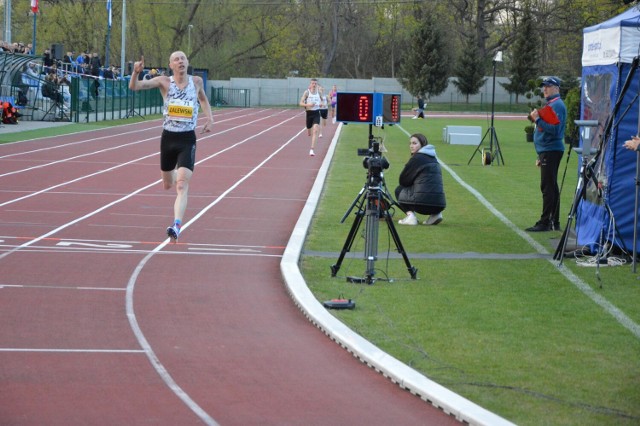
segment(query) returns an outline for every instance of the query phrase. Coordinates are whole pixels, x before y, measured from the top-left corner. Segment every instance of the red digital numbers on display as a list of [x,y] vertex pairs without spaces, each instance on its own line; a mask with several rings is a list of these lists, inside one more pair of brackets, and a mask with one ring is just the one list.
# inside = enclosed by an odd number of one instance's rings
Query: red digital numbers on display
[[383,97],[383,121],[386,123],[400,123],[401,103],[401,96],[397,94],[385,94]]
[[373,111],[373,93],[353,93],[339,92],[337,95],[337,115],[336,117],[337,121],[346,122],[354,122],[367,123],[372,121]]
[[358,110],[358,121],[366,122],[371,121],[371,95],[360,95],[357,100]]

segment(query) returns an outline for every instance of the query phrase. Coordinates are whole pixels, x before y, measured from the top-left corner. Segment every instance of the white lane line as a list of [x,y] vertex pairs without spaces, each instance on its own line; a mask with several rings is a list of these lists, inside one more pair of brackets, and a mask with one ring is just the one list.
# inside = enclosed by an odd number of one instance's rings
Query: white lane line
[[0,289],[5,288],[13,288],[34,289],[57,290],[84,290],[107,291],[125,291],[125,288],[101,287],[72,286],[46,285],[35,285],[23,284],[19,285],[9,284],[0,284]]
[[0,352],[19,352],[62,353],[116,353],[126,353],[141,354],[145,352],[139,349],[135,350],[134,349],[130,350],[124,349],[120,350],[114,349],[51,349],[26,348],[0,348]]

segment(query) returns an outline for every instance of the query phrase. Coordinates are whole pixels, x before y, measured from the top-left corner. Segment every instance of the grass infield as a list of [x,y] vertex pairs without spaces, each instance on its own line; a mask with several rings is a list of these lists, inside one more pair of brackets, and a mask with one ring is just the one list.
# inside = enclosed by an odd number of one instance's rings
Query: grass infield
[[[403,119],[400,125],[373,130],[374,135],[384,137],[385,155],[392,166],[383,173],[389,190],[393,194],[401,170],[408,159],[408,136],[419,131],[426,134],[442,162],[447,204],[443,222],[436,226],[400,226],[396,221],[405,215],[397,209],[394,213],[395,227],[414,267],[418,268],[418,280],[412,280],[384,222],[379,223],[378,258],[375,263],[377,279],[373,285],[347,283],[346,276],[365,276],[363,223],[336,277],[332,279],[330,267],[335,264],[355,217],[353,211],[341,225],[340,221],[364,184],[367,172],[356,149],[367,147],[369,126],[351,124],[343,127],[329,175],[306,242],[301,264],[305,280],[320,302],[340,296],[356,300],[356,309],[330,312],[374,344],[439,383],[486,408],[520,425],[615,425],[640,423],[640,298],[640,281],[629,265],[594,267],[579,266],[574,257],[566,257],[561,268],[551,258],[562,232],[527,233],[522,230],[538,221],[542,205],[534,144],[525,142],[525,120],[496,118],[494,124],[504,164],[484,166],[476,146],[443,144],[441,133],[445,125],[481,125],[485,133],[490,124],[489,118],[431,118],[424,120]],[[567,169],[562,191],[561,222],[564,229],[575,191],[579,158],[574,152],[561,160],[560,179]],[[634,183],[629,181],[629,191],[634,191]]]

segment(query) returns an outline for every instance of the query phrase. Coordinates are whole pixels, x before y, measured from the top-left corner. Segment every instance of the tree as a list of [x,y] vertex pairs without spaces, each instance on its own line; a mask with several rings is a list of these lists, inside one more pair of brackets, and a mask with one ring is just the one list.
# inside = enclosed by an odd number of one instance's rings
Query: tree
[[477,94],[485,83],[484,72],[485,72],[484,61],[480,56],[477,48],[477,41],[472,32],[466,39],[465,45],[454,69],[454,74],[458,78],[452,82],[457,88],[460,93],[466,97],[466,102],[469,103],[469,96]]
[[447,88],[451,65],[451,52],[442,29],[438,24],[433,14],[427,14],[422,24],[414,33],[410,44],[403,57],[398,80],[403,88],[415,96],[423,95],[427,97],[440,94]]
[[523,12],[512,52],[509,70],[511,74],[510,77],[510,83],[500,83],[509,93],[516,95],[515,100],[518,104],[519,95],[524,95],[528,90],[528,82],[539,75],[538,54],[539,39],[534,27],[534,22],[530,8],[526,6]]
[[[452,0],[445,2],[426,1],[288,0],[252,2],[197,0],[158,3],[150,0],[128,1],[125,26],[126,40],[119,36],[123,17],[122,2],[113,1],[113,24],[110,40],[110,64],[121,64],[122,40],[126,43],[125,62],[136,60],[143,54],[149,66],[165,67],[167,59],[174,50],[190,50],[189,57],[193,67],[208,69],[210,79],[263,76],[282,77],[294,70],[306,76],[349,78],[401,77],[401,67],[415,39],[416,30],[429,18],[437,21],[439,27],[446,28],[446,44],[449,52],[468,52],[468,37],[474,37],[477,45],[473,50],[488,63],[494,52],[502,49],[517,60],[523,55],[516,53],[515,39],[522,34],[524,8],[530,8],[538,33],[537,64],[545,74],[579,76],[581,71],[582,29],[614,16],[629,7],[610,0]],[[70,0],[40,0],[37,30],[38,55],[54,43],[62,43],[67,51],[91,51],[104,56],[107,25],[107,12],[104,1]],[[25,0],[6,2],[0,1],[0,15],[8,4],[12,7],[12,41],[28,42],[32,39],[33,20],[26,12],[29,4]]]

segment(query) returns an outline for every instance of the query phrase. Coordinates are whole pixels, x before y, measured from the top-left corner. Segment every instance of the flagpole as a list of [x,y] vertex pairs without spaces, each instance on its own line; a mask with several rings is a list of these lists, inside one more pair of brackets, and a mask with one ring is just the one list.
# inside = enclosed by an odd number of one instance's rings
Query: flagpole
[[110,36],[112,19],[111,10],[111,0],[107,0],[108,25],[106,39],[105,65],[105,68],[109,68],[110,43]]
[[110,41],[110,32],[111,28],[109,26],[107,30],[106,43],[105,62],[105,68],[108,68],[109,66],[109,61]]
[[125,63],[125,56],[126,34],[126,0],[123,0],[122,5],[122,11],[121,34],[121,66],[120,70],[121,70],[120,74],[123,78],[126,72]]
[[4,39],[7,43],[11,43],[11,23],[12,19],[11,16],[12,0],[5,0],[4,21]]
[[38,0],[31,0],[31,11],[33,14],[33,25],[32,46],[32,54],[35,55],[37,51],[36,50],[36,38],[37,18],[37,14],[39,10]]
[[36,55],[37,50],[36,49],[36,37],[37,17],[37,12],[32,12],[33,14],[33,26],[32,45],[32,55]]
[[107,0],[107,39],[105,44],[106,46],[104,54],[104,66],[105,68],[109,68],[109,45],[111,42],[111,0]]

